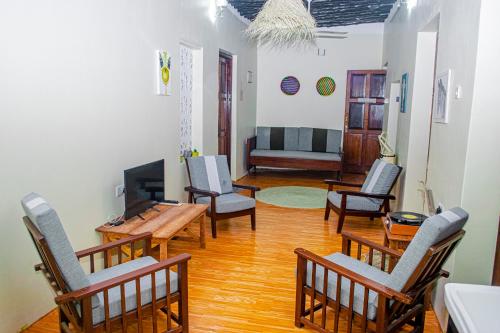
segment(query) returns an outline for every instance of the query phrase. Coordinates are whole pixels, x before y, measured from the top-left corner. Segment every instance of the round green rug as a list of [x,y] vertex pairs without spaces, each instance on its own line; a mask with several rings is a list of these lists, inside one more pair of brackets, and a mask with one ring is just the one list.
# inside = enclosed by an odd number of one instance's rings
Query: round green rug
[[256,199],[265,203],[278,206],[292,208],[324,208],[326,204],[327,190],[313,187],[293,186],[283,186],[281,187],[273,187],[264,189],[256,193]]

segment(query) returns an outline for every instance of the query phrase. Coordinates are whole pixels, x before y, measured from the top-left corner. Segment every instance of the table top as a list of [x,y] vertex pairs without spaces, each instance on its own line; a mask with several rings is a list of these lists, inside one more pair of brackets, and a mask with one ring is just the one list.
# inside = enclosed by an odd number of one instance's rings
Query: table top
[[113,227],[103,225],[95,229],[98,232],[104,233],[123,234],[132,236],[147,232],[151,232],[154,238],[170,238],[206,212],[208,205],[200,204],[192,204],[184,203],[179,206],[158,205],[153,208],[160,210],[160,212],[150,209],[141,215],[146,219],[144,220],[136,216],[128,220],[121,225]]
[[391,241],[410,242],[414,237],[415,236],[401,235],[396,235],[391,233],[389,227],[389,222],[388,217],[383,217],[382,220],[385,232],[387,239]]

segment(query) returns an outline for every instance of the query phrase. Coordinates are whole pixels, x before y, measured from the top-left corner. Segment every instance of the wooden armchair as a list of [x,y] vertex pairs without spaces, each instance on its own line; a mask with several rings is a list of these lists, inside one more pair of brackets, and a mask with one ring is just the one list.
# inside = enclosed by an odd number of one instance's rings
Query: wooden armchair
[[[402,170],[400,166],[388,163],[381,160],[376,160],[372,166],[364,184],[356,184],[327,179],[323,181],[328,185],[328,192],[324,218],[326,222],[329,218],[330,210],[335,211],[339,217],[337,227],[337,233],[341,233],[344,222],[346,216],[360,216],[373,218],[384,216],[390,211],[390,200],[396,199],[390,192],[394,186]],[[333,185],[361,188],[360,192],[344,190],[333,191]]]
[[[463,227],[468,217],[467,213],[458,207],[433,217],[424,223],[404,254],[348,233],[343,233],[343,252],[322,257],[301,248],[294,250],[298,257],[295,318],[295,326],[300,327],[306,326],[320,332],[338,332],[340,315],[345,314],[348,333],[352,332],[353,324],[360,324],[362,332],[371,331],[378,333],[395,332],[407,324],[413,326],[412,332],[423,332],[425,320],[425,311],[429,295],[439,277],[447,277],[448,273],[442,270],[442,266],[464,235]],[[385,262],[391,257],[399,262],[391,272],[385,272]],[[380,267],[374,267],[374,253],[381,253]],[[333,309],[333,321],[327,319],[327,308]],[[360,261],[362,253],[367,254],[367,263]],[[358,243],[353,252],[353,243]],[[306,301],[309,306],[306,310]]]
[[[226,156],[218,155],[220,156],[204,156],[186,159],[186,164],[190,185],[184,188],[189,193],[187,201],[199,203],[208,204],[209,208],[206,213],[211,219],[212,238],[217,238],[216,223],[217,220],[249,215],[251,216],[251,226],[252,230],[256,230],[255,196],[255,192],[261,189],[255,186],[232,183],[230,175]],[[235,192],[234,188],[246,190],[250,190],[250,197],[244,196]]]
[[[75,253],[72,248],[56,213],[39,195],[33,193],[23,198],[22,203],[27,215],[22,219],[43,262],[35,266],[35,270],[43,273],[56,295],[55,302],[58,306],[60,332],[68,333],[75,332],[111,332],[119,327],[123,333],[133,324],[137,332],[143,332],[143,320],[147,317],[152,317],[153,332],[158,332],[159,326],[168,333],[189,332],[188,312],[187,263],[191,256],[186,253],[158,263],[150,255],[152,234],[146,233],[80,251]],[[95,258],[102,253],[105,269],[96,272]],[[88,259],[90,274],[86,275],[78,261],[83,258]],[[131,258],[122,258],[122,246],[131,246]],[[159,323],[158,309],[166,314],[165,325]],[[142,257],[136,258],[134,249],[143,246]],[[113,255],[116,251],[116,265],[112,267]],[[173,310],[174,303],[178,304],[177,315]],[[169,270],[176,267],[177,273]]]

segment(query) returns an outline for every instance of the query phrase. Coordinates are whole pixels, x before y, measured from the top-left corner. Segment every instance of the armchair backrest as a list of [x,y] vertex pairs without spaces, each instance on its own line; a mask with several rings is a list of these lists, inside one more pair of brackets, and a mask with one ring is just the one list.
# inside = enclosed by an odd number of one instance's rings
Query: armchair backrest
[[[401,167],[391,163],[386,162],[380,159],[375,160],[361,189],[361,192],[369,193],[374,194],[389,194],[397,179],[402,169]],[[369,199],[372,200],[377,200],[375,199]]]
[[[35,193],[30,193],[21,200],[22,206],[27,216],[43,237],[47,245],[51,255],[54,259],[58,267],[48,267],[46,268],[59,270],[65,282],[70,290],[77,290],[83,288],[88,287],[90,284],[78,260],[57,214],[55,210],[39,195]],[[48,253],[41,253],[39,248],[40,255],[45,264],[50,265],[44,261]]]
[[190,182],[193,187],[201,190],[212,191],[222,194],[233,192],[232,182],[229,169],[226,155],[217,155],[215,156],[211,156],[189,157],[186,159],[186,163]]
[[449,256],[464,234],[463,228],[468,218],[468,213],[460,208],[456,207],[442,213],[426,219],[400,259],[392,271],[386,285],[394,290],[406,292],[415,285],[422,282],[438,273]]

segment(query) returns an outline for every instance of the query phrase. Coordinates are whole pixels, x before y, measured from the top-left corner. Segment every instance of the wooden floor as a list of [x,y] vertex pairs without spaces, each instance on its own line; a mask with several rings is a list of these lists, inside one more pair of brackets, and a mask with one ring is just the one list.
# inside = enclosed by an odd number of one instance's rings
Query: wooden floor
[[[323,256],[341,250],[341,237],[335,233],[336,216],[333,212],[327,224],[323,220],[324,209],[292,209],[273,206],[257,202],[257,231],[251,232],[249,216],[218,222],[218,239],[207,238],[207,249],[200,249],[197,242],[174,240],[170,242],[168,250],[169,256],[186,252],[192,254],[192,259],[189,263],[189,296],[190,332],[313,332],[306,329],[297,329],[294,325],[295,275],[296,258],[292,250],[300,246]],[[264,171],[255,176],[244,177],[240,182],[265,187],[285,185],[295,185],[324,187],[321,181],[325,175],[290,172]],[[344,229],[381,243],[383,239],[383,230],[380,220],[371,221],[366,218],[347,218]],[[57,323],[57,313],[53,311],[25,331],[31,333],[48,332],[58,332]],[[441,332],[433,312],[428,312],[425,333]],[[343,178],[348,181],[362,181],[359,176],[348,175]],[[341,322],[341,332],[345,331],[345,325]]]

